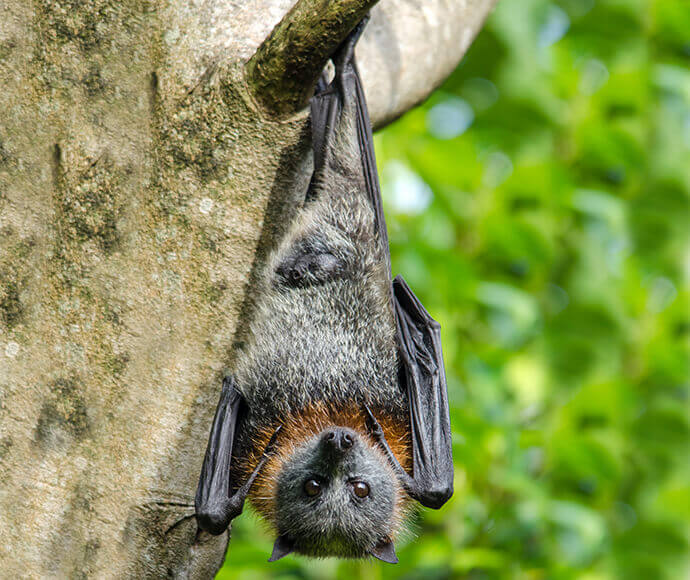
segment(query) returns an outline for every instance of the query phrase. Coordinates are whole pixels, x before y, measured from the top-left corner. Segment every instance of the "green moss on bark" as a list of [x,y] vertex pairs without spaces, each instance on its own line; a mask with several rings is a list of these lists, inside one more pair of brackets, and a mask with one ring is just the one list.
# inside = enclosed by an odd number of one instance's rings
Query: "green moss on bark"
[[313,92],[313,88],[330,56],[353,28],[378,0],[300,0],[274,29],[247,64],[246,70],[248,80],[257,100],[268,111],[280,117],[287,116],[304,108]]

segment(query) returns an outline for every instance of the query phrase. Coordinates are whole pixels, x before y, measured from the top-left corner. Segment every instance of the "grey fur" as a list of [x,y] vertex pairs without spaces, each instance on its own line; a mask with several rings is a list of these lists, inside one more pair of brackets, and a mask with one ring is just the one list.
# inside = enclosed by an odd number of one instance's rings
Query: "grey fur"
[[[312,556],[366,557],[383,538],[388,538],[393,532],[395,500],[397,494],[396,479],[390,467],[377,451],[353,432],[354,446],[341,454],[332,454],[326,442],[327,431],[315,436],[295,451],[290,462],[282,471],[278,480],[277,523],[279,534],[290,541],[295,551]],[[322,491],[317,497],[309,497],[304,490],[304,482],[314,478],[322,484]],[[352,481],[362,481],[368,484],[371,493],[363,499],[353,494]]]
[[[280,246],[269,258],[247,344],[238,357],[234,373],[237,390],[243,395],[248,408],[239,449],[247,449],[254,430],[294,414],[313,403],[340,404],[365,403],[404,420],[407,412],[406,399],[399,382],[395,321],[390,302],[391,281],[386,251],[376,231],[374,213],[367,195],[355,129],[355,111],[347,102],[341,114],[336,140],[319,173],[314,176],[305,204]],[[385,455],[360,438],[346,457],[337,460],[324,454],[319,433],[294,452],[279,475],[275,518],[282,543],[276,553],[285,553],[284,544],[311,556],[364,557],[394,532],[396,501],[401,491]],[[306,497],[303,487],[306,479],[315,475],[328,483],[318,499]],[[354,499],[349,481],[356,476],[370,484],[371,496],[365,500]]]
[[[343,403],[357,401],[405,413],[405,398],[399,386],[395,323],[390,303],[390,275],[386,266],[385,251],[375,231],[373,210],[367,198],[354,133],[344,129],[338,136],[339,154],[329,159],[320,175],[315,175],[312,194],[278,248],[269,258],[247,344],[238,357],[234,374],[238,389],[250,408],[249,427],[265,425],[279,417],[294,413],[315,402]],[[340,125],[348,128],[346,117],[353,112],[345,110]]]

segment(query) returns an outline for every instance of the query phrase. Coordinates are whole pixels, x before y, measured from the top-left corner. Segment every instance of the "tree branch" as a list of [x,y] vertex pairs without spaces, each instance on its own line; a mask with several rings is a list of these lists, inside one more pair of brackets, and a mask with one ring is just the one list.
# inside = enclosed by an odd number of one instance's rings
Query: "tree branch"
[[246,65],[248,83],[258,102],[271,114],[281,117],[287,116],[305,107],[311,95],[315,84],[329,57],[352,29],[378,0],[300,0],[285,16],[261,45]]

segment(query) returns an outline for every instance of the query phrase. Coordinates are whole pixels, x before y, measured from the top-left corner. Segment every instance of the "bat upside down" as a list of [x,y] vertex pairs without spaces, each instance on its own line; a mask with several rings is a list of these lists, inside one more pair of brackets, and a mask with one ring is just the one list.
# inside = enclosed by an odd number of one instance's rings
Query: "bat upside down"
[[452,496],[453,486],[450,424],[439,328],[400,276],[391,281],[389,248],[376,169],[370,121],[354,57],[354,48],[364,26],[361,22],[332,57],[336,75],[329,84],[324,74],[311,101],[314,172],[300,213],[265,268],[249,341],[239,354],[233,375],[224,380],[196,494],[196,515],[199,527],[213,534],[223,533],[241,512],[246,498],[274,528],[276,536],[271,562],[293,552],[312,556],[375,557],[390,563],[398,562],[393,544],[412,500],[437,510]]

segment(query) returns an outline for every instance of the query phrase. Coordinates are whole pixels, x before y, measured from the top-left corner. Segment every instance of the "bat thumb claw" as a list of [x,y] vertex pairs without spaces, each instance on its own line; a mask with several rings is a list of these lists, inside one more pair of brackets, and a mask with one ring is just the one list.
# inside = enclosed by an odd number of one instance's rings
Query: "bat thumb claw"
[[275,445],[277,439],[279,434],[283,428],[282,424],[278,425],[266,446],[264,451],[264,455],[270,453]]
[[363,409],[366,415],[366,420],[365,418],[367,428],[371,435],[377,438],[381,437],[383,433],[382,429],[379,423],[373,414],[369,406],[365,404],[363,405]]

